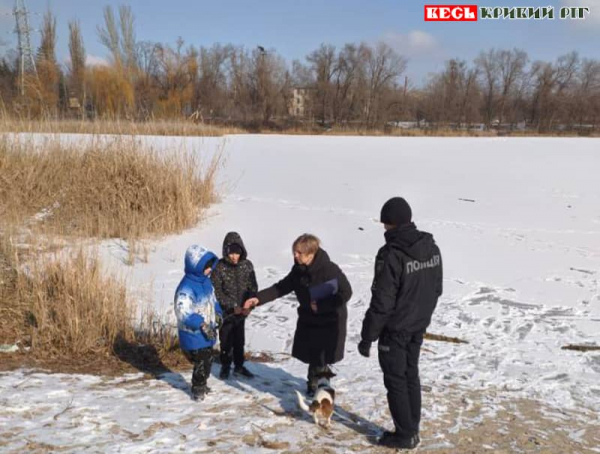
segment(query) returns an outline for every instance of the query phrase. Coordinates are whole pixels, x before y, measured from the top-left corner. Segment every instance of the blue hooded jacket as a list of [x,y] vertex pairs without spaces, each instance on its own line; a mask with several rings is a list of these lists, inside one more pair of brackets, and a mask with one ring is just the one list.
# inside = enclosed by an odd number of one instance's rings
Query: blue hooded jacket
[[187,250],[185,256],[185,275],[176,290],[174,300],[174,308],[178,324],[178,331],[181,349],[187,351],[213,347],[218,336],[217,315],[222,318],[222,310],[216,299],[213,287],[209,277],[204,275],[204,268],[213,259],[212,269],[216,266],[217,258],[215,254],[198,245],[192,245]]

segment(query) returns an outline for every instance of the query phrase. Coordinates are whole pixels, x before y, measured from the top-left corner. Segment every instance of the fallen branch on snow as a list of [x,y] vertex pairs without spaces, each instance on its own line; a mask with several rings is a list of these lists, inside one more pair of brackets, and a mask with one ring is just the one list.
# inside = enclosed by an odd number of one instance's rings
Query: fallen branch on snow
[[582,345],[576,345],[571,344],[564,346],[560,349],[565,350],[580,351],[584,352],[589,351],[598,351],[600,350],[600,346]]
[[73,399],[71,399],[69,403],[65,409],[55,415],[54,415],[53,419],[56,421],[58,418],[60,416],[65,413],[72,408],[73,408],[72,403],[73,403]]
[[425,333],[424,338],[425,339],[429,340],[447,342],[461,344],[468,344],[468,342],[458,338],[435,334],[429,333]]

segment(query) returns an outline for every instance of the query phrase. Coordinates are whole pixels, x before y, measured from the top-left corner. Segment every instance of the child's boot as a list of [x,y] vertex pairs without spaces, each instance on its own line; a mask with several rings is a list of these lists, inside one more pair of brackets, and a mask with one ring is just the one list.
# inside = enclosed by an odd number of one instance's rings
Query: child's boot
[[192,399],[195,401],[203,401],[208,393],[209,391],[208,387],[206,386],[202,386],[198,387],[194,387],[192,390]]
[[219,378],[223,380],[227,380],[228,379],[230,375],[231,369],[230,365],[222,365],[221,368],[219,376]]

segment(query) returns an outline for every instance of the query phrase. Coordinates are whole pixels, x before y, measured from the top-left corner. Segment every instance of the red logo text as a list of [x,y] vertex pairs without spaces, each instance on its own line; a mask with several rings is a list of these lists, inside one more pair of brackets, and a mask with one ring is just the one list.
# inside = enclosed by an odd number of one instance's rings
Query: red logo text
[[478,9],[477,5],[425,5],[424,10],[424,21],[478,21]]

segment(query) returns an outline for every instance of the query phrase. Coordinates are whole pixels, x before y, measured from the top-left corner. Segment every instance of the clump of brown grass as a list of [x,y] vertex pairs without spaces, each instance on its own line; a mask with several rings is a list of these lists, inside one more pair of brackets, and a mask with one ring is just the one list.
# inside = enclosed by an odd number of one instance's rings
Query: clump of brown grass
[[20,287],[20,298],[31,301],[31,306],[28,320],[32,327],[31,345],[34,351],[54,355],[81,355],[99,351],[104,352],[109,351],[118,337],[132,339],[134,335],[133,326],[133,308],[128,302],[124,283],[114,278],[102,276],[98,259],[87,257],[82,251],[66,260],[58,258],[42,264],[31,272],[27,279],[27,288]]
[[2,330],[2,343],[19,343],[29,346],[35,355],[80,355],[110,349],[117,336],[132,338],[134,333],[132,326],[133,307],[128,303],[124,283],[114,278],[102,276],[98,259],[91,259],[82,252],[69,256],[55,252],[53,257],[32,261],[31,257],[41,251],[15,247],[12,237],[3,234],[0,238],[0,280],[4,283],[0,289],[0,326]]
[[[137,306],[127,295],[125,283],[117,277],[105,275],[97,258],[80,251],[70,254],[63,251],[51,253],[39,251],[37,247],[17,248],[8,235],[0,235],[0,337],[0,343],[17,344],[22,347],[29,347],[33,358],[78,358],[93,355],[107,356],[113,354],[125,360],[141,346],[151,346],[157,357],[177,348],[177,334],[162,323],[156,313],[146,312],[140,321],[136,317]],[[37,260],[32,260],[33,254],[38,254]],[[131,349],[125,352],[122,346],[127,346]]]
[[148,345],[152,345],[158,350],[159,354],[163,354],[174,351],[179,350],[179,338],[176,326],[170,324],[164,323],[165,317],[150,307],[141,314],[140,322],[137,327],[136,332],[136,341],[141,344]]
[[[136,306],[127,296],[124,281],[103,274],[95,253],[70,253],[52,244],[56,234],[101,238],[116,237],[127,239],[134,254],[144,254],[143,237],[177,232],[195,224],[205,208],[216,199],[216,174],[222,162],[222,151],[215,154],[208,163],[201,163],[196,155],[179,151],[160,154],[142,146],[132,137],[94,138],[76,145],[66,145],[55,138],[42,144],[5,135],[0,142],[0,342],[30,347],[34,358],[67,358],[101,354],[105,356],[112,354],[129,363],[143,346],[145,351],[156,352],[153,361],[160,365],[160,356],[177,348],[176,333],[160,321],[156,314],[148,313],[138,320]],[[39,244],[42,238],[51,244]]]
[[26,303],[17,297],[21,283],[20,280],[17,267],[18,259],[16,251],[7,237],[0,235],[0,344],[13,344],[18,341],[23,339],[23,333],[25,321],[25,317]]
[[102,238],[118,237],[127,239],[176,232],[194,225],[203,209],[216,200],[215,177],[222,161],[222,153],[215,154],[210,162],[203,166],[197,155],[190,153],[161,153],[143,147],[134,138],[118,137],[111,140],[97,138],[80,146],[63,144],[57,137],[40,146],[18,137],[0,137],[0,217],[14,224],[28,223],[48,228],[50,232]]

